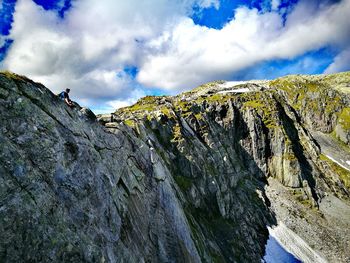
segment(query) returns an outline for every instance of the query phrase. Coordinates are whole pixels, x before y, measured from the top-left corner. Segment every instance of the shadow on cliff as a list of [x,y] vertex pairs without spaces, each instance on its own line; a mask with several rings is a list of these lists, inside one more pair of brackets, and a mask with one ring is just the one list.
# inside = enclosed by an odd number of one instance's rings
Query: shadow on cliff
[[[304,151],[299,139],[298,131],[295,126],[293,121],[288,115],[280,102],[278,102],[277,105],[282,121],[282,124],[287,136],[291,140],[292,144],[292,149],[300,165],[301,175],[301,181],[306,180],[311,189],[313,199],[317,202],[318,198],[315,191],[316,183],[314,178],[312,174],[312,167],[309,163],[305,155],[304,156]],[[299,116],[294,112],[292,112],[296,115],[297,121],[300,121]]]
[[[220,109],[212,111],[205,118],[207,123],[199,125],[189,120],[184,124],[180,116],[175,120],[167,120],[168,125],[148,126],[158,140],[155,144],[158,151],[167,164],[176,184],[175,188],[182,203],[186,216],[192,231],[192,236],[198,251],[204,262],[209,258],[216,262],[259,262],[264,255],[268,234],[267,226],[276,225],[276,219],[269,208],[270,203],[265,194],[264,186],[268,183],[264,173],[257,165],[252,155],[241,145],[251,140],[247,126],[239,110],[233,107],[231,110],[234,117],[230,122],[225,124],[223,120],[227,118],[228,110]],[[174,143],[174,136],[168,126],[174,126],[176,122],[180,123],[182,139]],[[266,161],[270,152],[267,146],[265,150]],[[205,127],[205,132],[201,131],[199,126]],[[206,138],[202,135],[207,132]]]

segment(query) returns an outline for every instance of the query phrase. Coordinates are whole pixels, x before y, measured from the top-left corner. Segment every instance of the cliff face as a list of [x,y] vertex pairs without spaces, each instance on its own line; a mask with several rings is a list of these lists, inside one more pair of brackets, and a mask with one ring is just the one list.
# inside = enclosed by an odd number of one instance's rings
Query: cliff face
[[270,81],[242,83],[213,82],[174,97],[145,97],[133,106],[121,109],[112,115],[96,117],[87,109],[78,107],[70,109],[46,88],[23,77],[7,73],[0,75],[0,141],[0,236],[0,261],[9,262],[31,261],[104,262],[259,262],[263,256],[268,235],[267,227],[282,222],[298,234],[326,259],[346,262],[349,249],[349,179],[350,159],[349,155],[350,123],[349,117],[350,101],[347,91],[350,80],[350,73],[325,76],[292,76]]
[[78,262],[82,261],[97,262],[114,262],[122,260],[129,262],[150,261],[167,259],[171,260],[181,256],[186,261],[199,261],[199,256],[190,234],[191,232],[173,186],[170,173],[164,165],[151,163],[151,152],[149,147],[124,127],[108,131],[94,120],[94,115],[83,109],[70,109],[43,86],[19,77],[7,77],[1,74],[1,130],[0,179],[1,206],[0,213],[0,262],[34,261],[39,262]]

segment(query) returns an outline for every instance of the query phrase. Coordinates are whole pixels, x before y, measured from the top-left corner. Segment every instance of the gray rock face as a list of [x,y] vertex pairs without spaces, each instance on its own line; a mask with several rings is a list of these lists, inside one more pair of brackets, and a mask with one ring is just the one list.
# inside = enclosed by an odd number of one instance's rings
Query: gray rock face
[[0,155],[0,262],[7,262],[144,262],[158,262],[182,260],[188,262],[199,262],[200,258],[191,234],[191,230],[182,209],[169,172],[161,162],[152,163],[150,148],[122,126],[108,131],[101,125],[95,121],[92,114],[85,110],[69,108],[44,87],[23,78],[7,78],[1,74],[0,84],[3,95],[0,99],[1,124],[0,135],[1,146]]
[[349,144],[350,140],[350,134],[349,130],[343,129],[345,128],[341,126],[343,125],[337,124],[335,127],[335,133],[337,137],[337,138],[346,144]]
[[[297,232],[294,217],[300,215],[293,210],[312,214],[316,221],[322,217],[317,206],[325,195],[336,194],[341,202],[348,202],[348,189],[344,181],[320,156],[320,148],[307,129],[319,129],[300,117],[285,91],[254,87],[254,92],[247,94],[217,94],[220,88],[190,92],[174,97],[146,97],[135,105],[110,115],[96,117],[90,110],[78,107],[71,109],[44,87],[21,76],[0,73],[0,237],[0,262],[260,262],[268,235],[267,227],[286,217],[288,226]],[[335,247],[346,243],[339,229],[339,242],[326,248],[328,258],[346,262],[346,245],[335,254]],[[267,177],[275,178],[277,187],[267,185]],[[273,189],[284,189],[283,198],[271,198],[279,195]],[[279,204],[293,199],[288,210]],[[331,222],[323,221],[319,229],[330,227]],[[317,240],[315,232],[310,241]],[[269,197],[264,193],[268,187]]]

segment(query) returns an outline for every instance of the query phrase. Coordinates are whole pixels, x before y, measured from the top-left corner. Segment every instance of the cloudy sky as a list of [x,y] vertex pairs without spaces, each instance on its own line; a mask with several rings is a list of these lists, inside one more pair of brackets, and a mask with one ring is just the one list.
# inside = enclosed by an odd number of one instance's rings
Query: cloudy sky
[[96,112],[109,112],[118,107],[133,103],[140,97],[148,95],[175,94],[209,81],[222,80],[269,79],[288,74],[308,74],[329,73],[350,70],[350,0],[256,0],[250,1],[236,0],[56,0],[0,0],[0,68],[22,74],[42,83],[56,93],[68,87],[71,88],[71,97],[83,105],[90,107]]

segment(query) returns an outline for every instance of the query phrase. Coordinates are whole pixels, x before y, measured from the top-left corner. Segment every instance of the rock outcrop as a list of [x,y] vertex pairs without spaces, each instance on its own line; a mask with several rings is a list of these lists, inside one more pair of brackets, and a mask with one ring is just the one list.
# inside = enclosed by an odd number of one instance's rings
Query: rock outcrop
[[[346,166],[335,162],[323,150],[322,143],[312,132],[329,133],[342,151],[348,152],[350,131],[348,111],[350,100],[343,87],[350,83],[350,73],[326,76],[291,76],[271,81],[251,82],[232,87],[222,82],[213,82],[174,97],[145,97],[133,106],[121,109],[112,115],[96,116],[89,110],[78,106],[73,109],[69,108],[45,87],[24,77],[9,73],[0,73],[0,80],[0,236],[0,262],[260,262],[264,254],[268,231],[267,227],[282,222],[298,234],[317,251],[331,261],[347,262],[348,258],[350,229],[347,217],[335,217],[339,210],[325,208],[323,201],[335,202],[344,211],[349,209],[349,172]],[[339,221],[337,226],[331,225],[334,218]]]

